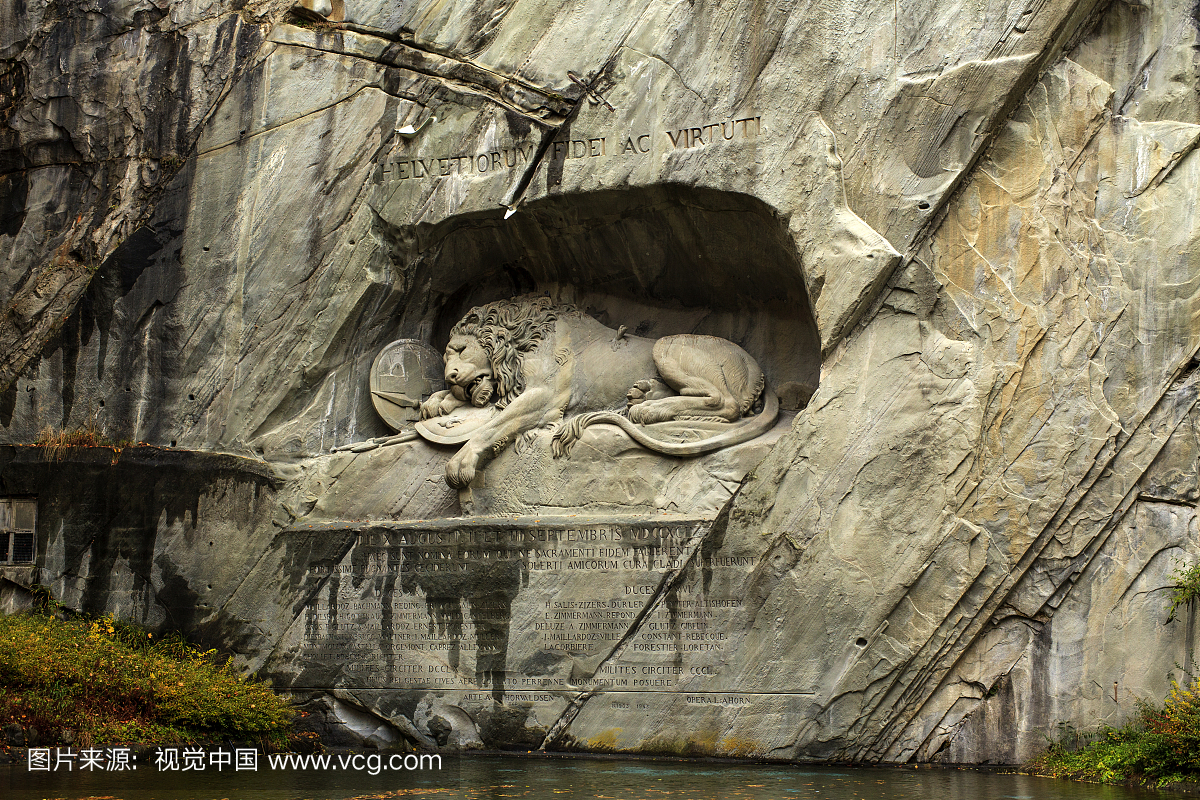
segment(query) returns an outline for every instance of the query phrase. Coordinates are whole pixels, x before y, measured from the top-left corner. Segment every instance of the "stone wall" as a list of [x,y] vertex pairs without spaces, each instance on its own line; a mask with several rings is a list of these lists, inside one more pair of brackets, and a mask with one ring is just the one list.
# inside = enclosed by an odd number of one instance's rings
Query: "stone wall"
[[[1061,721],[1079,728],[1124,720],[1138,700],[1164,696],[1173,666],[1192,661],[1194,618],[1165,622],[1171,570],[1196,556],[1197,402],[1200,89],[1194,9],[1182,2],[723,2],[549,5],[528,0],[386,3],[79,3],[32,4],[0,25],[0,438],[0,494],[39,497],[37,569],[4,568],[10,582],[48,584],[65,603],[177,629],[229,650],[307,702],[342,737],[434,747],[504,746],[884,761],[1014,762],[1031,756]],[[575,376],[567,419],[612,388],[626,347],[674,334],[722,337],[754,357],[782,411],[765,435],[692,458],[653,453],[607,423],[589,427],[568,455],[557,452],[555,408],[482,444],[442,445],[404,425],[397,436],[376,410],[371,369],[382,347],[401,338],[441,351],[469,308],[538,294],[601,322],[611,361],[588,362],[579,323],[523,357]],[[86,427],[146,446],[49,452],[28,447],[44,430]],[[722,424],[696,420],[680,437],[703,438]]]

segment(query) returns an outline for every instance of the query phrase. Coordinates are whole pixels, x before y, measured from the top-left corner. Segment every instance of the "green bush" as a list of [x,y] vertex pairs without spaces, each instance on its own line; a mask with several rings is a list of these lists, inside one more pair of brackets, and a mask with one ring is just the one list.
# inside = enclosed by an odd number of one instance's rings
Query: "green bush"
[[1176,561],[1176,568],[1172,573],[1170,577],[1174,582],[1170,599],[1169,612],[1167,622],[1171,622],[1179,609],[1188,607],[1195,603],[1200,596],[1200,562],[1188,566]]
[[1104,783],[1140,782],[1161,786],[1186,781],[1200,781],[1200,679],[1194,679],[1184,688],[1174,682],[1171,694],[1161,706],[1141,701],[1134,719],[1121,728],[1104,727],[1089,737],[1087,743],[1077,749],[1066,746],[1063,736],[1029,766],[1038,774]]
[[[1027,766],[1037,774],[1107,783],[1140,782],[1162,786],[1185,781],[1200,782],[1200,677],[1191,677],[1183,688],[1172,678],[1172,692],[1161,706],[1139,700],[1137,715],[1122,728],[1103,727],[1090,737],[1085,745],[1077,748],[1077,733],[1067,725],[1070,736],[1061,735],[1045,753]],[[1170,578],[1173,582],[1167,621],[1171,623],[1180,609],[1187,609],[1200,600],[1200,562],[1188,565],[1178,560]]]
[[0,725],[12,722],[37,730],[43,743],[62,741],[63,731],[74,731],[80,743],[105,742],[171,743],[221,738],[258,742],[275,747],[283,745],[295,715],[287,702],[273,693],[265,683],[248,681],[237,673],[230,662],[215,658],[215,651],[202,652],[175,635],[156,642],[154,634],[108,617],[95,620],[61,620],[38,613],[0,617]]

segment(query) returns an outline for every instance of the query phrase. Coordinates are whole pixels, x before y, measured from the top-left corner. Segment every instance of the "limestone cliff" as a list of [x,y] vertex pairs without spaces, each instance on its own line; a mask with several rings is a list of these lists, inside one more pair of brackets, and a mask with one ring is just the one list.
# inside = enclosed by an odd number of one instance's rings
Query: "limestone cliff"
[[[1057,723],[1115,722],[1166,690],[1168,671],[1193,657],[1193,618],[1166,623],[1166,593],[1176,561],[1196,559],[1200,310],[1199,22],[1185,2],[859,2],[656,0],[641,4],[520,0],[125,3],[22,3],[0,26],[0,495],[39,497],[37,567],[1,567],[13,578],[52,585],[67,603],[188,630],[233,651],[314,705],[346,736],[435,747],[511,746],[889,761],[1013,762],[1031,755]],[[568,457],[558,457],[541,423],[494,442],[479,476],[462,492],[443,480],[455,450],[390,430],[373,403],[372,364],[389,341],[409,340],[440,351],[466,310],[497,299],[545,293],[614,329],[613,339],[699,333],[733,341],[756,359],[785,413],[768,435],[695,459],[662,458],[599,424]],[[54,461],[27,447],[45,427],[68,430],[94,422],[109,438],[150,444],[125,453],[81,451]]]

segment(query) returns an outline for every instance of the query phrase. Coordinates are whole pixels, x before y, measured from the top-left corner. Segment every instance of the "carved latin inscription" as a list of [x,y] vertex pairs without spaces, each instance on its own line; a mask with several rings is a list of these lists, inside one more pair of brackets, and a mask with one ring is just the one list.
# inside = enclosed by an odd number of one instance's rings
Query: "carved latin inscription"
[[[602,136],[578,135],[554,139],[547,144],[543,157],[546,162],[559,164],[570,161],[584,163],[600,158],[625,158],[650,155],[656,148],[667,151],[697,149],[712,145],[734,144],[758,139],[763,133],[761,116],[731,118],[716,122],[663,129],[653,132],[648,130],[606,133]],[[493,150],[470,153],[416,153],[400,156],[396,155],[378,160],[373,179],[376,184],[410,180],[437,179],[454,176],[467,177],[482,177],[526,168],[537,159],[538,146],[527,140],[505,142]]]

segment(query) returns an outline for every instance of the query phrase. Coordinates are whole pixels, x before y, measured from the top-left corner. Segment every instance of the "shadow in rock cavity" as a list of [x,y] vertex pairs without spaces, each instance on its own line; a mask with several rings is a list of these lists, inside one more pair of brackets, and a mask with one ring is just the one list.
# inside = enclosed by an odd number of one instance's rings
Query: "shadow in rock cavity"
[[700,333],[730,339],[756,358],[788,409],[789,390],[805,397],[816,389],[820,368],[819,338],[795,247],[787,232],[787,221],[764,203],[748,195],[676,185],[557,196],[523,205],[507,220],[503,209],[456,217],[403,235],[380,217],[375,220],[381,240],[409,242],[412,293],[404,304],[397,338],[423,338],[440,351],[448,341],[450,328],[473,306],[526,293],[551,294],[557,301],[574,304],[612,329],[624,325],[629,334],[651,338],[680,333]]

